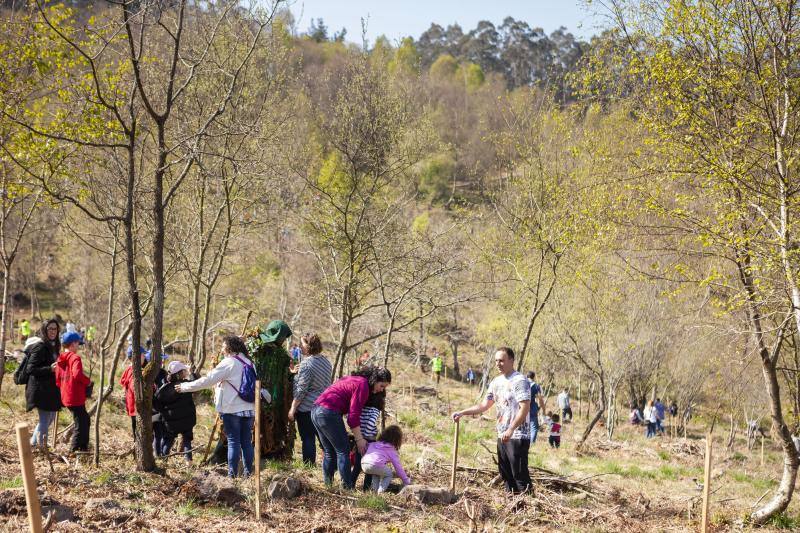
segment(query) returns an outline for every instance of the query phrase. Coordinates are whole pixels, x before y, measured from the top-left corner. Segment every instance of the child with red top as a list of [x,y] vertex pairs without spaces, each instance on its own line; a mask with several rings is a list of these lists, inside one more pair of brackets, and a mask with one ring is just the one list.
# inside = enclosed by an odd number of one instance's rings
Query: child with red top
[[[125,393],[125,401],[126,411],[131,420],[132,433],[135,440],[136,434],[136,411],[133,372],[133,365],[131,364],[123,373],[120,380],[120,385],[123,389]],[[146,361],[146,353],[144,349],[140,347],[141,363],[144,368]],[[129,346],[127,354],[128,359],[132,359],[132,348]]]
[[549,444],[552,448],[560,448],[560,434],[561,426],[559,422],[560,419],[558,414],[551,414],[551,421],[549,431],[549,436],[548,440]]
[[402,442],[402,431],[398,426],[393,425],[386,428],[380,435],[377,441],[369,444],[366,453],[361,460],[361,467],[365,473],[372,475],[372,490],[382,493],[386,491],[392,480],[393,474],[388,465],[392,464],[397,475],[402,480],[404,485],[410,484],[410,480],[406,474],[400,462],[398,452]]
[[62,403],[69,409],[72,414],[74,423],[74,429],[72,434],[71,451],[88,451],[90,420],[85,406],[87,389],[91,382],[89,378],[83,373],[82,361],[77,351],[83,343],[81,336],[75,332],[67,332],[62,336],[61,343],[64,350],[54,364],[56,383],[60,390]]

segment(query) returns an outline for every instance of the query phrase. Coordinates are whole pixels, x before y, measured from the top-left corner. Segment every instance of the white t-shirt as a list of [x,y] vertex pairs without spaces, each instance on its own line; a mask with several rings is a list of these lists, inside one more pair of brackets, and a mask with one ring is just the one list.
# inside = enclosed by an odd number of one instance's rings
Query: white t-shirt
[[[515,371],[508,377],[501,375],[493,379],[489,386],[486,398],[494,401],[497,412],[496,427],[498,438],[506,431],[516,416],[520,408],[519,401],[531,401],[530,382],[520,373]],[[514,431],[511,439],[530,439],[530,414]]]

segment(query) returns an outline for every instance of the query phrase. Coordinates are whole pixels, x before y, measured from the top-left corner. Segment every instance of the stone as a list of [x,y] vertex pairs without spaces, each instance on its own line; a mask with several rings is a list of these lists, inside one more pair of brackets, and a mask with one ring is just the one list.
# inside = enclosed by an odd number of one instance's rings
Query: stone
[[74,510],[66,505],[57,504],[55,505],[43,505],[41,509],[43,518],[46,520],[48,516],[52,513],[51,523],[59,523],[65,521],[70,522],[76,521],[76,518]]
[[274,475],[268,487],[267,492],[268,497],[272,499],[291,499],[296,497],[302,493],[305,489],[304,483],[298,479],[290,476]]
[[240,491],[236,484],[231,478],[212,472],[206,472],[202,471],[194,474],[192,478],[181,487],[180,492],[185,498],[192,498],[201,502],[205,502],[225,505],[233,507],[245,501],[245,497]]
[[437,504],[444,505],[448,505],[455,502],[458,498],[455,494],[449,491],[449,489],[437,487],[430,487],[422,485],[407,485],[400,491],[399,496],[404,498],[408,501],[413,500],[419,503],[427,505]]
[[110,498],[89,498],[84,505],[84,510],[94,512],[105,511],[118,511],[122,510],[121,505],[116,501]]

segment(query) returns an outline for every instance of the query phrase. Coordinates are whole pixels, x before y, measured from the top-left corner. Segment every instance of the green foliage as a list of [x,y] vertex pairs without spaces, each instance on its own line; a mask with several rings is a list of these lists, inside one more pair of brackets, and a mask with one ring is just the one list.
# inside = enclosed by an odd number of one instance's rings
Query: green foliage
[[383,496],[371,493],[366,493],[358,497],[357,506],[366,509],[374,511],[387,511],[389,508],[389,504]]
[[452,186],[455,170],[455,161],[453,157],[450,153],[437,154],[423,163],[419,178],[419,192],[433,204],[439,204],[447,200],[452,195]]
[[478,65],[474,63],[468,63],[465,65],[461,65],[458,70],[460,70],[455,74],[458,78],[463,79],[468,90],[474,90],[482,86],[485,80],[485,76],[482,68]]
[[775,515],[771,517],[767,524],[778,529],[796,530],[800,529],[800,517],[790,515],[784,512]]
[[419,73],[420,61],[420,57],[415,45],[413,38],[407,37],[401,41],[401,44],[395,52],[393,59],[388,63],[389,73],[396,74],[413,75]]
[[399,420],[401,427],[405,428],[412,429],[416,428],[419,424],[420,420],[419,416],[415,413],[409,412],[404,412],[399,415]]
[[0,479],[0,490],[20,488],[23,486],[23,482],[21,476],[15,476],[17,477]]
[[459,68],[458,61],[452,56],[448,54],[441,54],[430,67],[429,72],[430,76],[435,79],[450,81],[454,78]]

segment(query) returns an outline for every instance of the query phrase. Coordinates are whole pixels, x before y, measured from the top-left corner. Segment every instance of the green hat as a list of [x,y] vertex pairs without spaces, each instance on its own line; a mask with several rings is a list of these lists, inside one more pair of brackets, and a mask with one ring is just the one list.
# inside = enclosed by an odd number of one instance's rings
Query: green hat
[[267,327],[265,332],[261,336],[262,341],[268,343],[281,343],[286,339],[292,335],[292,331],[288,325],[282,320],[272,320]]

